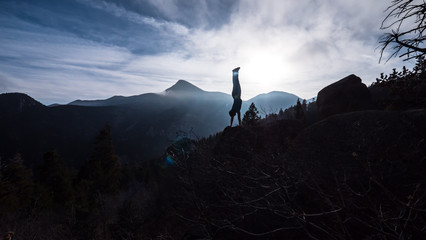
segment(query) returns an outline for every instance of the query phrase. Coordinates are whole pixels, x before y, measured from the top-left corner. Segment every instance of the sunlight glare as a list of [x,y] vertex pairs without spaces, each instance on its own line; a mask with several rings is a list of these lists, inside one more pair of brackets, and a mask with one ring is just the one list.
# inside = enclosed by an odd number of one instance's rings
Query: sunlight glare
[[269,51],[253,51],[250,55],[244,69],[243,73],[245,78],[253,85],[257,88],[259,92],[267,92],[277,90],[277,85],[282,85],[287,76],[292,72],[287,68],[285,59],[282,53],[275,52]]

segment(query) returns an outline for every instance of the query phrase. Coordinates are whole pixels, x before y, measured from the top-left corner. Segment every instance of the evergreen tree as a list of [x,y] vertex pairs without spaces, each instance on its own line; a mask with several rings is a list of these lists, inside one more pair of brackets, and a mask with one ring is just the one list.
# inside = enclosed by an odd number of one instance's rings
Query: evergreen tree
[[284,116],[284,112],[282,108],[281,107],[278,114],[279,116],[279,118],[283,118]]
[[[300,99],[298,99],[297,102],[295,109],[295,118],[298,119],[302,119],[304,115],[304,112],[303,107],[300,101]],[[306,106],[306,103],[305,104]]]
[[389,92],[392,98],[385,99],[378,104],[382,107],[392,109],[399,109],[399,110],[411,108],[426,108],[425,94],[426,66],[425,56],[419,56],[415,65],[412,70],[408,70],[405,66],[400,73],[394,68],[392,73],[388,75],[381,73],[380,78],[376,78],[376,82],[372,83],[372,87],[384,87],[389,88]]
[[43,164],[39,167],[38,182],[41,185],[47,190],[50,196],[54,203],[62,205],[72,204],[73,199],[72,176],[69,170],[66,166],[64,162],[56,151],[50,151],[45,153],[43,157]]
[[306,99],[303,99],[302,104],[302,108],[304,113],[306,113],[308,109],[307,108],[307,103]]
[[116,155],[113,147],[111,133],[110,128],[107,124],[100,132],[96,139],[95,144],[94,150],[91,157],[83,166],[81,170],[79,175],[80,179],[86,180],[91,184],[95,191],[102,193],[113,194],[117,193],[119,189],[121,173],[121,167],[118,156]]
[[30,204],[33,198],[34,185],[32,179],[32,171],[28,169],[24,166],[23,161],[20,154],[16,154],[13,158],[7,161],[2,162],[1,171],[2,172],[1,177],[0,200],[0,214],[3,212],[8,212],[26,209]]
[[419,56],[417,59],[415,66],[413,69],[415,75],[415,79],[419,81],[425,81],[426,79],[426,63],[425,56]]
[[243,125],[252,126],[256,126],[260,119],[259,113],[254,103],[251,103],[250,107],[249,108],[244,115],[243,119],[242,121]]

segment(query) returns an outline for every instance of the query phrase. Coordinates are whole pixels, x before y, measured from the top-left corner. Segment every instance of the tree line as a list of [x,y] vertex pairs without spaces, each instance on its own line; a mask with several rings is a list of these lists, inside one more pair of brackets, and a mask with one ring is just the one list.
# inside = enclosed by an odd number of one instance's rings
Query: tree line
[[[49,151],[44,154],[42,164],[34,169],[30,169],[25,166],[24,161],[19,153],[9,159],[0,159],[0,234],[14,230],[16,238],[23,239],[39,238],[41,234],[47,234],[43,239],[67,239],[72,236],[82,238],[109,238],[112,232],[106,229],[106,221],[110,221],[117,216],[119,211],[124,211],[126,198],[118,199],[120,195],[127,193],[131,185],[138,185],[146,180],[144,176],[148,175],[146,169],[156,167],[149,161],[143,166],[134,166],[122,165],[114,150],[109,126],[105,126],[100,132],[96,138],[91,156],[87,159],[78,171],[73,170],[69,168],[56,150]],[[107,208],[115,209],[113,213],[108,212]]]

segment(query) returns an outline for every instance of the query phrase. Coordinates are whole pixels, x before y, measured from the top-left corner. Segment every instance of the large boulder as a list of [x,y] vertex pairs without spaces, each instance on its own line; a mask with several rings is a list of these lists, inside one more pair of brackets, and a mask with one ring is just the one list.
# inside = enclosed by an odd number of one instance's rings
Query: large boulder
[[360,78],[352,74],[324,88],[319,92],[317,97],[318,115],[320,119],[322,119],[332,115],[355,111],[364,110],[370,108],[371,104],[371,97],[367,87],[362,82]]

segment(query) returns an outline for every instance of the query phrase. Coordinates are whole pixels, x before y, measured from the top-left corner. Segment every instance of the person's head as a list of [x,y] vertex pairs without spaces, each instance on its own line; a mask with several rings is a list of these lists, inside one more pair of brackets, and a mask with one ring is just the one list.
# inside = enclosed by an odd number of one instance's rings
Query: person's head
[[236,115],[236,111],[232,109],[229,111],[229,113],[230,117],[234,117]]

